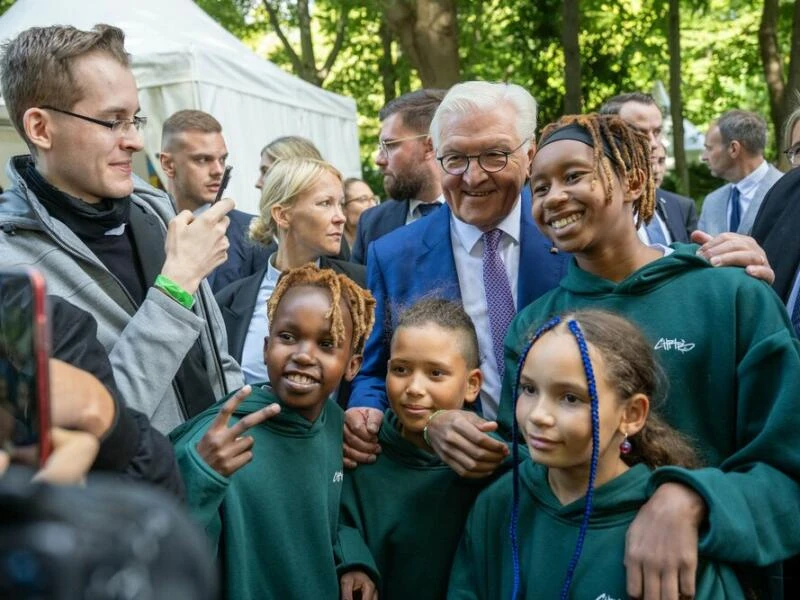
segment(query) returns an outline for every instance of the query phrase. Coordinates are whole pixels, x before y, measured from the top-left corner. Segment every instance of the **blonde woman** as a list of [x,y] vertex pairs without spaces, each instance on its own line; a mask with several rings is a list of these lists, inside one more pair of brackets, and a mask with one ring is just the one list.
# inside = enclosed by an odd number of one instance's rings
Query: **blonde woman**
[[250,237],[257,245],[268,246],[277,240],[277,247],[261,270],[224,288],[216,296],[226,325],[229,352],[241,364],[246,383],[267,381],[267,373],[263,361],[264,339],[268,330],[266,304],[282,272],[309,263],[328,268],[348,276],[365,288],[365,268],[329,257],[338,255],[342,242],[345,220],[342,209],[344,195],[342,177],[338,170],[325,161],[308,158],[291,158],[276,161],[269,170],[263,184],[259,214],[250,225]]

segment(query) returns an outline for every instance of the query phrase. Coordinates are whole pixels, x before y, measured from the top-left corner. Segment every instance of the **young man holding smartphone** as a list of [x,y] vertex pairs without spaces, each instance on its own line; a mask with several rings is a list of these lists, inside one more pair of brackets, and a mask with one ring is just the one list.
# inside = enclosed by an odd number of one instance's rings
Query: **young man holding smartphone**
[[[179,211],[188,210],[196,216],[203,213],[222,197],[226,181],[225,172],[232,167],[226,165],[228,152],[222,132],[222,126],[211,114],[197,110],[181,110],[170,116],[163,124],[160,158],[161,167],[167,178],[167,188]],[[215,293],[230,283],[253,274],[261,269],[274,249],[267,249],[250,242],[248,235],[249,225],[254,215],[233,209],[228,214],[230,224],[226,233],[229,244],[227,260],[208,275],[208,281]]]
[[119,391],[129,405],[147,415],[155,428],[165,433],[243,383],[239,367],[226,352],[227,343],[221,317],[204,278],[227,259],[228,242],[225,235],[233,202],[224,199],[198,217],[185,210],[177,218],[166,195],[132,175],[132,155],[144,147],[140,131],[147,119],[139,115],[138,91],[124,47],[124,33],[116,27],[98,24],[91,32],[63,26],[27,29],[5,45],[0,64],[3,97],[16,130],[26,142],[32,154],[12,157],[8,168],[14,186],[0,197],[0,267],[34,265],[44,274],[51,294],[60,296],[93,315],[98,325],[98,338],[108,352]]

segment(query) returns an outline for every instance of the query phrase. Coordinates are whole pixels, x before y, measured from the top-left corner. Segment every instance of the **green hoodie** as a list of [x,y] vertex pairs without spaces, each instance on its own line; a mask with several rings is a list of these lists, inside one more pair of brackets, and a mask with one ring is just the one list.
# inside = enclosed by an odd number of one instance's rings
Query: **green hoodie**
[[338,599],[339,589],[333,554],[343,477],[342,449],[343,411],[332,401],[328,401],[317,419],[312,423],[281,403],[267,384],[253,384],[253,392],[239,406],[229,424],[274,402],[281,404],[281,412],[246,433],[254,438],[253,460],[228,479],[209,467],[196,451],[196,446],[218,413],[226,398],[174,430],[170,435],[185,484],[192,516],[204,528],[216,548],[222,565],[224,598],[240,600],[303,598]]
[[401,436],[398,417],[388,409],[379,434],[382,451],[374,464],[362,466],[346,475],[342,497],[342,510],[340,520],[340,573],[358,568],[377,578],[380,600],[437,600],[445,597],[451,563],[468,513],[477,495],[491,480],[462,479],[435,455],[418,448]]
[[[520,598],[535,600],[559,598],[581,525],[585,503],[585,497],[563,506],[552,492],[547,480],[547,468],[525,459],[520,466],[520,504],[517,530],[519,534]],[[593,508],[582,553],[575,572],[569,598],[591,600],[627,600],[625,567],[622,560],[627,529],[646,500],[650,471],[645,465],[637,465],[618,477],[595,489]],[[508,473],[479,496],[470,514],[454,561],[447,598],[452,600],[483,599],[489,600],[510,599],[513,587],[513,563],[509,536],[513,473]],[[697,574],[696,599],[701,600],[735,600],[744,596],[733,571],[727,567],[701,561]]]
[[498,418],[506,432],[511,423],[513,378],[521,349],[531,330],[552,315],[569,309],[592,308],[614,310],[639,325],[653,344],[657,358],[668,375],[667,399],[659,411],[673,427],[692,437],[706,463],[714,467],[691,471],[674,467],[658,469],[651,478],[651,489],[665,481],[679,481],[691,487],[704,498],[709,511],[707,525],[701,530],[700,551],[718,561],[765,566],[800,552],[800,518],[796,517],[800,499],[800,409],[800,349],[781,301],[767,284],[748,276],[741,268],[714,268],[695,254],[697,245],[673,244],[674,252],[641,268],[617,284],[581,270],[573,259],[560,286],[521,311],[512,323],[505,341],[506,372]]

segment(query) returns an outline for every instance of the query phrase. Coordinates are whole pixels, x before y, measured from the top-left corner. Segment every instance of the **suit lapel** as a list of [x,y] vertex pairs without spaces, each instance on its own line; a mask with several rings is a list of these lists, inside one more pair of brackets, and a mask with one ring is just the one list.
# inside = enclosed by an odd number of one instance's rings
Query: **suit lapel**
[[249,326],[256,304],[260,287],[266,273],[267,268],[266,264],[256,273],[244,279],[229,305],[223,306],[221,308],[228,333],[230,353],[237,361],[241,361],[243,349]]
[[418,255],[416,266],[416,273],[424,275],[424,280],[418,282],[427,289],[435,289],[438,294],[451,300],[461,301],[461,296],[450,231],[450,218],[451,212],[449,206],[446,205],[434,211],[424,219],[426,226],[422,238],[423,251]]
[[763,200],[769,190],[774,184],[776,179],[773,175],[774,167],[770,166],[768,171],[761,181],[746,212],[743,216],[738,231],[740,233],[748,234],[751,230],[757,214]]
[[[524,185],[521,195],[520,259],[518,274],[517,303],[517,311],[519,311],[552,287],[552,282],[560,280],[563,261],[556,259],[556,253],[551,253],[552,243],[538,229],[532,217],[531,195],[529,185]],[[557,260],[548,260],[543,257],[551,257]],[[552,273],[548,273],[548,269],[553,269]]]
[[386,234],[405,225],[410,202],[408,200],[402,201],[391,200],[384,215],[382,215],[378,225],[378,237]]
[[665,223],[673,242],[688,242],[688,240],[679,207],[676,202],[670,202],[663,196],[659,189],[658,194],[656,208],[660,217]]
[[146,286],[151,287],[161,270],[165,260],[165,236],[159,218],[134,202],[132,202],[129,221],[135,243],[136,249],[142,268]]

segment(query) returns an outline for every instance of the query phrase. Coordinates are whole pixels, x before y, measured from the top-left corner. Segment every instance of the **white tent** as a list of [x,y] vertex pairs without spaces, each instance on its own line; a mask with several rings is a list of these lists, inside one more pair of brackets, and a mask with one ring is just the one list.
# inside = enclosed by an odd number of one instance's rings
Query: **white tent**
[[[237,200],[238,208],[251,212],[257,210],[258,194],[254,187],[261,148],[275,137],[292,134],[302,135],[313,141],[325,157],[347,176],[361,176],[355,100],[322,90],[289,74],[256,55],[212,19],[190,0],[138,0],[125,4],[104,0],[19,0],[0,19],[0,42],[30,27],[63,24],[89,30],[95,23],[108,23],[121,28],[126,34],[126,48],[132,56],[133,70],[138,84],[142,114],[149,118],[145,134],[145,151],[152,164],[158,168],[157,154],[160,148],[161,128],[166,117],[179,109],[192,108],[207,111],[220,120],[230,155],[228,163],[235,166],[227,194]],[[12,131],[4,107],[0,116],[0,159],[6,160],[11,152],[25,152],[25,147]],[[142,159],[135,166],[140,175],[146,175],[145,163]]]

